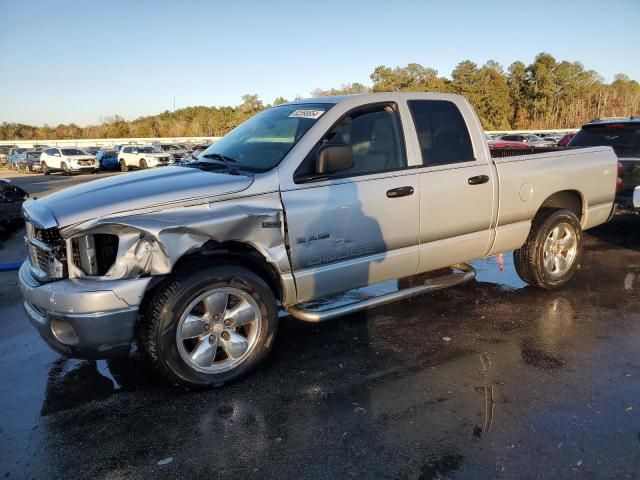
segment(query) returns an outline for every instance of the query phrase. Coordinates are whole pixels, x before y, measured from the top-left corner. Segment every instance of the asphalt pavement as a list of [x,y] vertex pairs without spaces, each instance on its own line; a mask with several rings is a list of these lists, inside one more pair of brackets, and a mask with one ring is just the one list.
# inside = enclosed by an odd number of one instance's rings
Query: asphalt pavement
[[[9,478],[149,478],[310,479],[369,478],[418,479],[519,479],[540,478],[639,479],[640,469],[640,216],[620,216],[609,224],[587,233],[582,264],[574,279],[562,289],[549,292],[525,286],[515,275],[510,254],[505,256],[503,272],[495,258],[474,262],[479,277],[471,283],[315,326],[283,317],[272,353],[260,369],[240,382],[214,390],[196,391],[169,385],[147,368],[135,351],[128,358],[95,362],[65,359],[50,351],[30,327],[22,311],[15,272],[0,273],[0,445],[0,475]],[[20,232],[2,243],[1,258],[21,254]],[[52,178],[32,188],[48,192],[60,184]]]

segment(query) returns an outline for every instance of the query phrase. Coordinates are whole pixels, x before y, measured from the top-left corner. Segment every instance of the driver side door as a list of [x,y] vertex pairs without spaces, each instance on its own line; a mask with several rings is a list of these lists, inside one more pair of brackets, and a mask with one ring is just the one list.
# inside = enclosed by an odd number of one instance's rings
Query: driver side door
[[401,122],[397,107],[393,102],[380,105],[360,107],[348,113],[335,124],[310,154],[314,161],[316,149],[325,144],[347,145],[352,149],[354,156],[354,167],[317,181],[295,183],[293,187],[281,192],[287,223],[291,261],[298,294],[298,303],[340,292],[414,274],[419,260],[418,240],[419,234],[419,180],[414,170],[407,169],[407,158]]

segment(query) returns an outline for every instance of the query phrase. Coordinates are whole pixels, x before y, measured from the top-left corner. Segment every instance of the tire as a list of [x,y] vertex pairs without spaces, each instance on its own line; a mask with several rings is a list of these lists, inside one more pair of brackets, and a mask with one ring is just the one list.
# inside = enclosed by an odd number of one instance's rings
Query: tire
[[28,163],[25,167],[25,173],[30,174],[32,173],[32,170],[30,165]]
[[41,167],[43,174],[47,176],[51,173],[49,168],[47,164],[44,162],[42,162],[41,165]]
[[579,265],[581,259],[583,236],[579,220],[572,211],[565,209],[542,209],[535,217],[528,237],[524,245],[514,252],[514,261],[516,270],[520,278],[530,285],[546,289],[552,289],[559,288],[572,278]]
[[124,159],[120,159],[119,163],[120,167],[120,171],[123,172],[127,172],[128,170],[128,168]]
[[[172,275],[159,286],[143,316],[139,331],[138,343],[143,353],[162,374],[172,382],[198,387],[217,387],[241,378],[258,365],[270,351],[278,324],[278,314],[274,294],[263,279],[247,269],[233,265],[213,265]],[[239,327],[226,326],[228,321],[251,322]],[[242,308],[244,315],[228,316],[235,307]],[[207,309],[205,299],[212,305]]]
[[70,176],[71,174],[66,163],[64,161],[61,166],[64,175]]
[[139,163],[139,168],[142,169],[146,169],[148,166],[146,160],[142,159]]

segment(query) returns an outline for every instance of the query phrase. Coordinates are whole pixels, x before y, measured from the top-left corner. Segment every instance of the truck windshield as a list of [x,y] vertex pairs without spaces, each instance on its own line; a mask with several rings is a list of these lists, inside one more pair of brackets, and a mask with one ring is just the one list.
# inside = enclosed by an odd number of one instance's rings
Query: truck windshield
[[219,163],[218,158],[223,157],[226,162],[232,162],[235,169],[258,173],[267,171],[278,165],[290,150],[321,116],[334,105],[321,102],[321,104],[306,104],[284,105],[266,110],[256,115],[237,127],[205,150],[198,158],[199,162],[206,163]]
[[632,154],[635,156],[640,156],[640,124],[621,124],[608,124],[583,127],[573,138],[568,145],[574,147],[599,146],[612,146],[617,153]]

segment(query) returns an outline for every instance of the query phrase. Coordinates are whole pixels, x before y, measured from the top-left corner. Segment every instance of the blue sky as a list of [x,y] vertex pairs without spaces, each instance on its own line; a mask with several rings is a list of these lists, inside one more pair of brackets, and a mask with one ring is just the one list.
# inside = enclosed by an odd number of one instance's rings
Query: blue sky
[[370,84],[369,75],[377,65],[396,66],[414,62],[435,68],[446,77],[460,60],[469,59],[480,64],[491,58],[507,66],[517,59],[529,64],[538,52],[545,51],[562,60],[580,61],[589,69],[597,70],[608,82],[620,71],[640,81],[640,0],[580,1],[414,1],[348,0],[198,1],[130,1],[0,0],[0,121],[20,122],[38,125],[74,122],[84,126],[116,113],[130,119],[171,109],[175,95],[177,108],[195,105],[237,105],[243,93],[257,93],[267,103],[279,96],[291,99],[297,94],[307,96],[315,87],[329,88],[349,81]]

